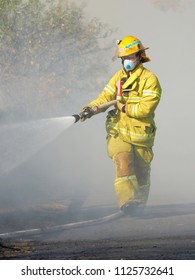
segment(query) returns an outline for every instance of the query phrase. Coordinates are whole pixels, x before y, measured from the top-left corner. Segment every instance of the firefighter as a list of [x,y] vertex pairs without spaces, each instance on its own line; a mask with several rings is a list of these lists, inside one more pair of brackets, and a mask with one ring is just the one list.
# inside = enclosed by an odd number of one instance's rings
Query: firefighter
[[117,56],[121,59],[122,65],[122,69],[115,73],[98,97],[84,108],[81,113],[85,112],[81,122],[93,115],[93,107],[116,99],[119,81],[122,81],[122,95],[121,100],[116,102],[115,109],[108,112],[106,123],[107,137],[107,147],[108,155],[114,162],[116,172],[115,183],[115,190],[119,208],[127,214],[136,213],[143,209],[147,202],[150,188],[150,168],[153,157],[153,147],[156,130],[154,118],[154,113],[156,108],[159,103],[161,96],[161,88],[157,76],[144,67],[143,63],[149,62],[150,58],[146,54],[145,50],[148,49],[143,46],[139,39],[133,36],[126,36],[123,40],[119,40],[118,45]]

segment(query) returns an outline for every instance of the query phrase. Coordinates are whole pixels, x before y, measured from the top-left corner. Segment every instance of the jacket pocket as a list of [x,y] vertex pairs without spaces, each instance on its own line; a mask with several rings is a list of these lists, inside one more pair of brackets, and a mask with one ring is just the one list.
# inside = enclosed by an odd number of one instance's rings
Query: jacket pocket
[[156,127],[154,124],[148,123],[143,122],[138,120],[132,119],[131,118],[130,125],[130,136],[132,144],[133,144],[146,147],[152,147],[154,143],[154,140],[156,131]]

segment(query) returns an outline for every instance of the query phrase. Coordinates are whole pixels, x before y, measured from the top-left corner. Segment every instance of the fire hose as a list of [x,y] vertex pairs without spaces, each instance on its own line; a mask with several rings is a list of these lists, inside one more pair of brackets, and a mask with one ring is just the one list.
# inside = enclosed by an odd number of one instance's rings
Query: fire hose
[[[117,86],[117,90],[116,99],[105,103],[104,104],[100,104],[95,106],[91,108],[91,111],[92,115],[98,114],[101,110],[106,109],[115,104],[122,99],[122,84],[123,84],[122,80],[119,80]],[[78,114],[74,114],[73,116],[75,119],[75,123],[79,121],[81,119],[85,117],[89,114],[89,111],[85,110],[82,113]]]
[[[95,106],[91,108],[92,115],[94,115],[100,112],[101,112],[102,109],[104,109],[108,108],[113,105],[116,104],[117,100],[112,100],[112,101],[102,104]],[[90,113],[87,111],[88,110],[84,111],[83,112],[78,114],[74,114],[73,116],[75,119],[75,123],[84,117],[85,117]]]
[[12,232],[2,233],[0,234],[0,238],[19,238],[36,235],[44,234],[48,233],[61,232],[61,231],[73,229],[78,228],[85,227],[89,226],[103,223],[111,221],[118,218],[122,217],[125,214],[121,211],[116,212],[116,213],[106,216],[95,219],[77,222],[76,223],[72,223],[60,225],[50,227],[40,228],[31,229],[27,230],[23,230]]

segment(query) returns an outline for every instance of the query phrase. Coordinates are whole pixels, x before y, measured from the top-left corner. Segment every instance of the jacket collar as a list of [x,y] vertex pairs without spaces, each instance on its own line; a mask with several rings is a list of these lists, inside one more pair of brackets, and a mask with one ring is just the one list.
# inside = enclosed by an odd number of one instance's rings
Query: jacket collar
[[[144,69],[143,65],[141,62],[136,68],[136,69],[131,72],[130,76],[124,84],[123,87],[126,88],[131,84],[137,79],[139,78],[142,73]],[[125,71],[123,69],[124,74],[126,75]]]

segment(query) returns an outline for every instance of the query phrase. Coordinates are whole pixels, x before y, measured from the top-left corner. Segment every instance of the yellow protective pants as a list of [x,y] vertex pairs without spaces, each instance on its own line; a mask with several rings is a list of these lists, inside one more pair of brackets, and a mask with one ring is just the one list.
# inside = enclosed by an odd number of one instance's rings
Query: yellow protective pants
[[151,148],[147,148],[133,145],[122,140],[118,136],[116,137],[109,136],[107,140],[107,144],[108,156],[114,161],[116,173],[115,182],[115,190],[118,202],[120,209],[125,204],[132,201],[137,201],[146,204],[148,198],[150,185],[150,164],[153,157],[153,153]]

